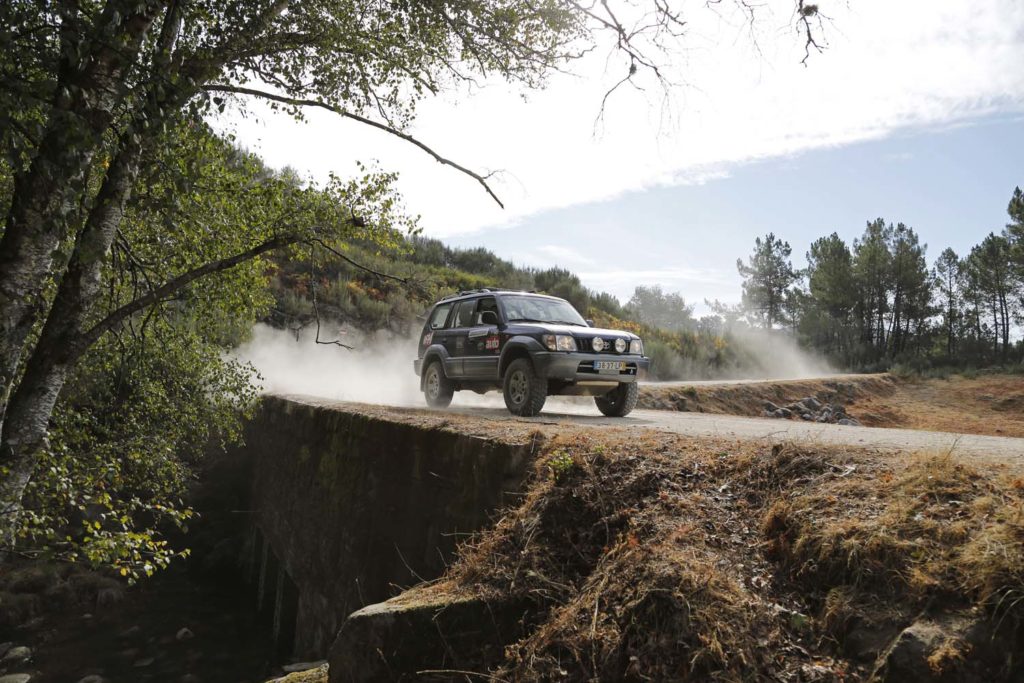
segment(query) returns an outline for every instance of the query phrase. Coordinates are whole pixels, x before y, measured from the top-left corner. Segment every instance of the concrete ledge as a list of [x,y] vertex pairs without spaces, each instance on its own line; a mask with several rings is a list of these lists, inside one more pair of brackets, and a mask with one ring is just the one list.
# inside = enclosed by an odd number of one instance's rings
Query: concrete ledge
[[528,614],[529,604],[526,600],[492,600],[454,595],[427,587],[414,589],[388,601],[366,607],[350,615],[343,625],[329,655],[330,683],[348,683],[378,681],[407,681],[451,680],[456,671],[487,672],[488,668],[501,660],[505,645],[520,638],[524,632],[524,615]]

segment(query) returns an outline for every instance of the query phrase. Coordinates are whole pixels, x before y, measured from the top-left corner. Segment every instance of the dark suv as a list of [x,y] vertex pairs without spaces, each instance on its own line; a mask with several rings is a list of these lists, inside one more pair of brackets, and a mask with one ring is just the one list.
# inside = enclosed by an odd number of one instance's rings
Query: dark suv
[[432,307],[420,339],[414,370],[420,377],[427,404],[433,407],[448,407],[455,391],[467,389],[480,393],[501,389],[509,411],[516,415],[533,416],[540,412],[548,395],[593,395],[600,411],[607,416],[626,416],[637,403],[637,380],[646,373],[650,361],[644,356],[642,340],[630,332],[595,329],[564,299],[527,292],[495,290],[474,290],[445,298]]

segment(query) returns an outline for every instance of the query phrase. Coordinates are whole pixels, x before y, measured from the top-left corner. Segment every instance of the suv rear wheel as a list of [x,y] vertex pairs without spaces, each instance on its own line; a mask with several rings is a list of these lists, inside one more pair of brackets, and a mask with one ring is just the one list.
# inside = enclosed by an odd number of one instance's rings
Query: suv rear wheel
[[424,379],[424,394],[427,405],[436,408],[444,408],[450,405],[454,392],[454,387],[451,381],[446,377],[441,362],[435,360],[427,367]]
[[599,410],[605,415],[611,417],[623,417],[629,414],[636,406],[638,399],[638,384],[634,382],[620,384],[610,392],[602,396],[595,397],[595,402]]
[[512,414],[520,416],[534,416],[540,413],[546,400],[547,392],[547,381],[536,375],[532,364],[529,359],[520,358],[511,362],[506,371],[503,384],[503,391],[505,403],[508,409]]

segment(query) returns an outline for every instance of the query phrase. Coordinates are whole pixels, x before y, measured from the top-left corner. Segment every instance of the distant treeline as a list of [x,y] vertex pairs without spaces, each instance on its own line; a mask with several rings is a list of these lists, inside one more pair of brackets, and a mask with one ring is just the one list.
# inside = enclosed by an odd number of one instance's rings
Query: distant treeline
[[795,271],[790,260],[791,247],[773,234],[757,239],[751,257],[736,264],[744,279],[742,304],[732,312],[759,326],[790,328],[805,347],[820,351],[838,364],[853,369],[882,369],[899,362],[917,369],[932,365],[977,366],[1015,364],[1024,360],[1024,345],[1020,333],[1024,303],[1024,195],[1016,187],[1008,205],[1009,221],[1003,230],[989,234],[963,256],[947,247],[929,264],[926,246],[912,227],[879,219],[869,222],[863,234],[849,245],[835,233],[812,242],[807,255],[808,268]]
[[735,306],[707,301],[712,313],[698,318],[682,294],[664,291],[660,286],[639,286],[624,304],[611,294],[587,289],[575,274],[563,268],[539,269],[519,266],[483,248],[457,249],[423,236],[408,237],[392,248],[354,242],[346,245],[348,259],[303,257],[278,262],[272,283],[276,304],[268,319],[276,325],[300,327],[313,323],[317,313],[364,331],[386,330],[398,335],[414,335],[427,308],[440,297],[459,290],[493,287],[539,291],[564,298],[601,324],[631,327],[645,337],[656,377],[666,379],[711,377],[757,370],[757,353],[739,340],[755,328],[796,339],[804,347],[820,353],[838,367],[854,370],[882,370],[898,362],[917,368],[933,365],[975,366],[1021,363],[1024,347],[1018,334],[1024,298],[1024,199],[1018,187],[1009,204],[1010,222],[1003,231],[991,233],[962,258],[947,248],[929,265],[925,246],[911,227],[878,219],[868,223],[862,236],[849,245],[835,233],[814,241],[807,254],[807,269],[793,268],[790,245],[773,234],[757,239],[750,258],[736,262],[743,281],[742,302]]
[[692,318],[693,308],[678,294],[664,292],[658,287],[639,287],[626,305],[610,294],[588,290],[574,273],[562,268],[539,269],[518,266],[483,248],[467,249],[450,248],[437,240],[414,235],[392,250],[355,242],[347,244],[345,254],[350,260],[331,258],[316,259],[314,253],[276,262],[271,284],[276,303],[266,320],[279,327],[301,328],[314,324],[317,318],[337,320],[364,332],[385,332],[408,337],[419,331],[425,310],[442,296],[461,290],[494,287],[544,292],[566,299],[600,325],[632,328],[644,337],[654,376],[661,379],[702,378],[755,371],[759,359],[720,324],[700,324]]

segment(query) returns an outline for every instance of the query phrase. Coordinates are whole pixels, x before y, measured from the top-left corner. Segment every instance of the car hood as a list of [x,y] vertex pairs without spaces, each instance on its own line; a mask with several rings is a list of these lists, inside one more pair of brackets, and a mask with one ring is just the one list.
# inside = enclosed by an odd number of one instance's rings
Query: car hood
[[585,338],[602,337],[633,339],[640,339],[637,335],[627,331],[569,325],[564,325],[544,323],[527,323],[512,323],[516,328],[529,328],[534,329],[539,333],[562,334]]

